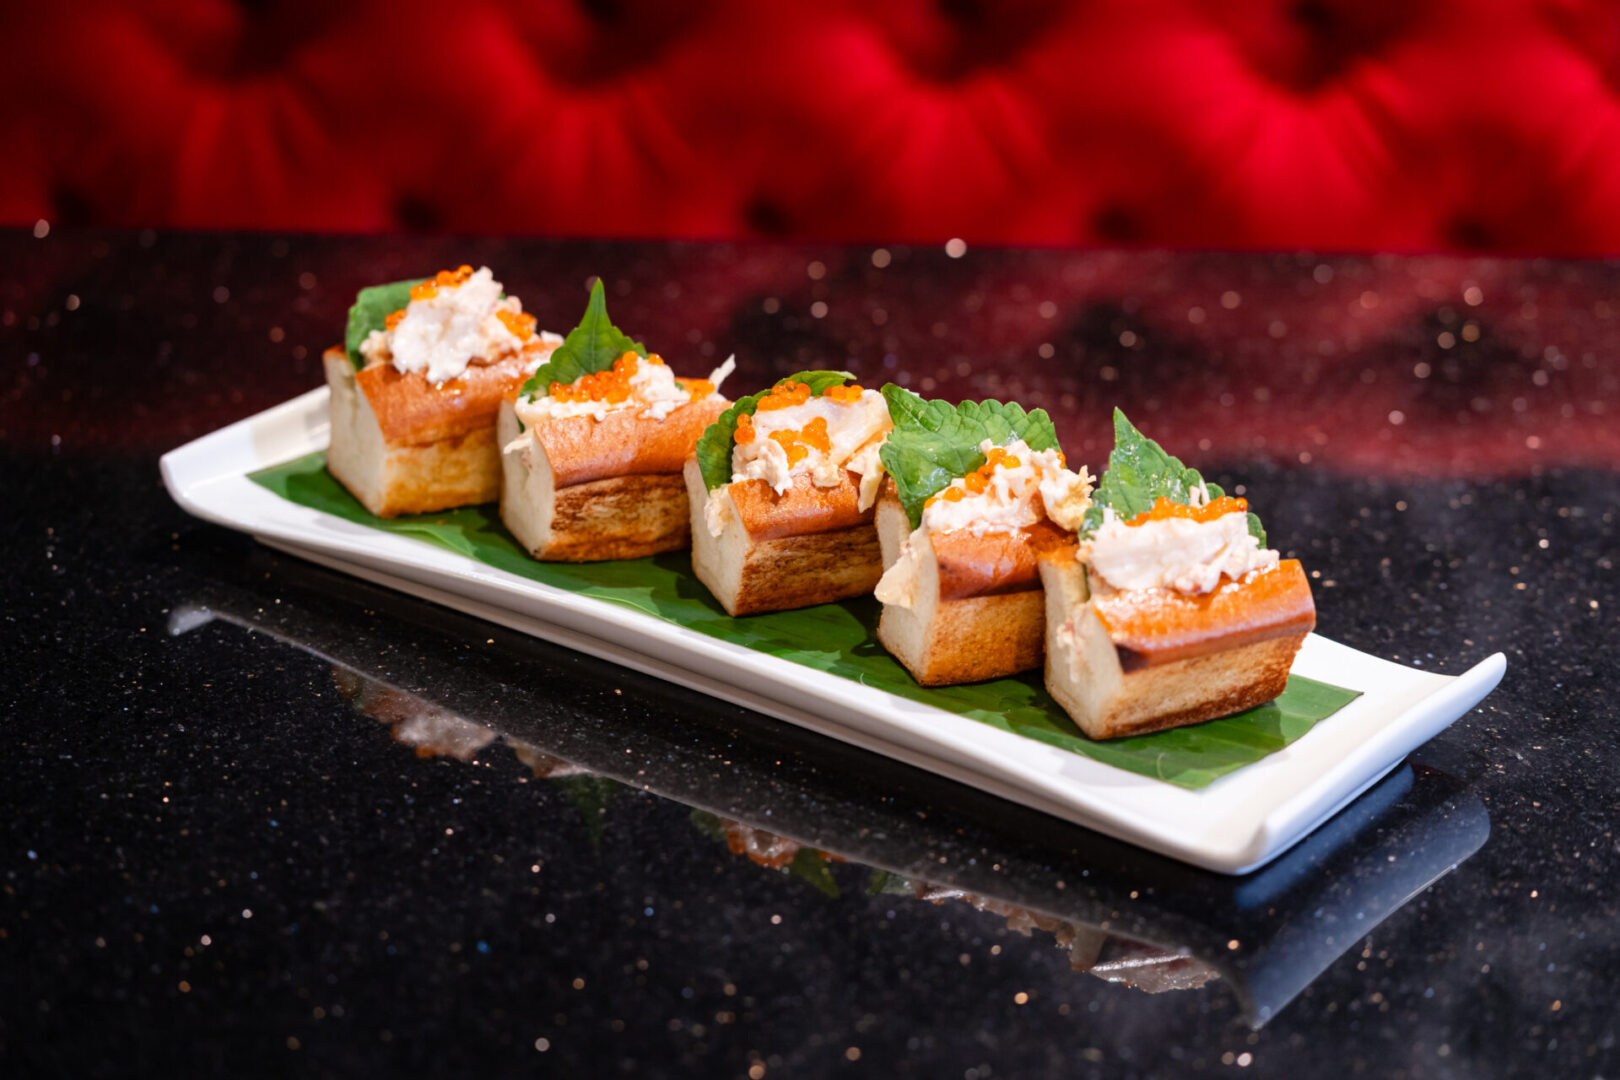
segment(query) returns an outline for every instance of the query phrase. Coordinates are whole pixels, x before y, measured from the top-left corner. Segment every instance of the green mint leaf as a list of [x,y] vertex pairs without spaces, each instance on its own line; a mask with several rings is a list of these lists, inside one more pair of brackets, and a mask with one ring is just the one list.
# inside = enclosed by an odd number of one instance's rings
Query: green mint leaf
[[[1109,457],[1108,465],[1097,485],[1084,520],[1083,535],[1090,537],[1102,523],[1104,508],[1111,508],[1119,518],[1128,519],[1151,509],[1159,496],[1184,505],[1189,503],[1192,489],[1205,483],[1197,470],[1188,467],[1138,430],[1117,407],[1114,412],[1115,446]],[[1249,529],[1263,549],[1266,545],[1266,535],[1257,514],[1248,514]],[[1210,500],[1222,497],[1224,493],[1217,484],[1206,483]]]
[[609,369],[618,358],[628,351],[645,357],[647,353],[644,347],[621,332],[609,320],[605,305],[605,294],[600,278],[592,287],[586,310],[580,322],[551,354],[547,363],[541,366],[521,389],[520,396],[546,396],[552,383],[570,384],[581,376]]
[[[708,427],[698,441],[695,452],[706,488],[711,491],[730,483],[732,475],[732,457],[738,420],[742,415],[754,415],[759,401],[771,390],[767,388],[736,401]],[[841,371],[813,370],[799,372],[779,380],[773,386],[789,381],[801,382],[809,386],[812,396],[821,396],[826,389],[845,384],[853,378],[852,373]]]
[[1020,405],[990,400],[979,402],[966,401],[954,406],[939,400],[925,400],[908,390],[889,383],[882,390],[895,426],[880,451],[881,460],[894,482],[913,529],[920,524],[925,501],[953,481],[981,467],[987,461],[979,446],[986,438],[999,447],[1020,438],[1035,451],[1059,448],[1055,428],[1045,410],[1025,411]]
[[410,301],[410,290],[425,279],[414,279],[364,288],[359,291],[355,302],[349,310],[345,338],[345,347],[351,363],[358,369],[364,366],[364,360],[360,353],[360,346],[373,330],[384,330],[387,316],[406,307]]

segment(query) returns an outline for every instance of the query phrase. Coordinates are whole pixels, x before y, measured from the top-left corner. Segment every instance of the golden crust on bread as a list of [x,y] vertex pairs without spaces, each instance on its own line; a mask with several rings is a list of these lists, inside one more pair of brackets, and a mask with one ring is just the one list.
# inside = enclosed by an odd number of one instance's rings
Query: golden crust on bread
[[678,477],[701,434],[731,404],[720,394],[711,395],[676,407],[662,421],[640,420],[635,409],[610,412],[600,421],[588,416],[563,417],[537,422],[531,426],[535,439],[542,445],[559,489],[599,479],[637,474],[664,474]]
[[[534,425],[535,439],[525,445],[511,446],[521,433],[512,398],[501,403],[498,426],[501,451],[500,514],[510,533],[537,559],[556,561],[596,561],[637,558],[690,547],[690,517],[685,484],[679,471],[604,476],[558,487],[540,430],[557,421]],[[620,451],[603,436],[604,453],[616,460]],[[672,412],[666,423],[675,421],[676,414],[702,403],[693,403]],[[636,421],[649,428],[658,421]]]
[[728,613],[738,615],[802,608],[871,593],[882,571],[875,534],[869,524],[806,535],[781,537],[756,543],[744,560]]
[[843,469],[839,484],[829,487],[818,487],[807,474],[793,476],[793,485],[785,492],[779,495],[765,479],[753,479],[734,482],[727,489],[737,517],[752,540],[763,541],[872,525],[875,510],[870,506],[864,511],[859,508],[860,476]]
[[1315,623],[1308,585],[1297,560],[1284,560],[1277,569],[1217,590],[1220,600],[1167,596],[1168,590],[1145,590],[1124,602],[1105,587],[1092,596],[1079,561],[1069,552],[1044,553],[1039,563],[1047,597],[1046,685],[1087,736],[1100,739],[1152,732],[1231,715],[1274,699],[1285,687],[1294,656]]
[[1050,522],[1044,520],[1013,532],[992,532],[977,536],[966,530],[931,533],[930,539],[939,567],[939,587],[942,600],[999,595],[1041,589],[1036,556],[1040,550],[1075,544],[1073,535]]
[[687,548],[690,544],[690,524],[685,488],[680,473],[640,474],[592,480],[556,491],[549,542],[535,557],[557,561],[596,561],[637,558]]
[[[695,458],[689,458],[684,469],[690,507],[694,572],[731,616],[800,608],[871,593],[882,572],[881,554],[870,511],[844,515],[838,494],[828,500],[833,509],[816,510],[812,499],[788,500],[799,488],[783,498],[788,508],[777,514],[751,500],[762,481],[745,481],[708,492]],[[705,508],[710,497],[726,500],[725,526],[720,537],[711,536],[706,525]],[[740,489],[759,534],[750,531],[734,498]],[[803,532],[782,532],[784,524],[795,521],[806,524]],[[829,522],[852,518],[856,524],[828,527]]]
[[878,639],[923,686],[948,685],[1008,676],[1041,666],[1045,646],[1045,595],[1039,582],[1035,549],[1074,546],[1071,535],[1046,522],[1015,533],[988,533],[980,537],[965,531],[915,534],[898,498],[890,488],[879,501],[876,520],[886,569],[899,560],[901,545],[911,538],[917,570],[909,606],[885,602],[878,628]]
[[1146,670],[1127,675],[1124,691],[1114,699],[1110,711],[1097,717],[1092,728],[1080,724],[1089,738],[1104,739],[1143,734],[1195,724],[1231,715],[1270,702],[1283,692],[1294,657],[1305,635],[1301,634],[1294,638],[1276,639],[1180,661],[1154,669],[1151,685]]
[[483,427],[430,444],[395,449],[388,453],[388,480],[382,505],[371,510],[380,517],[426,513],[493,502],[499,494],[499,450],[492,427]]
[[[326,351],[323,361],[330,391],[330,439],[327,455],[327,469],[372,513],[382,517],[431,512],[492,501],[498,496],[500,481],[499,447],[496,442],[493,409],[481,424],[469,425],[465,409],[457,413],[460,430],[423,442],[394,442],[388,438],[371,399],[363,390],[363,382],[341,348]],[[418,434],[428,426],[418,425]]]
[[1315,624],[1314,604],[1305,572],[1298,560],[1282,560],[1276,568],[1242,584],[1226,579],[1211,594],[1191,595],[1169,590],[1122,591],[1102,588],[1093,593],[1092,602],[1127,670],[1164,664],[1208,653],[1213,640],[1223,649],[1309,632]]
[[[522,352],[492,364],[470,364],[462,375],[435,386],[421,372],[401,373],[390,364],[376,364],[354,371],[355,382],[370,404],[386,442],[391,446],[421,445],[459,436],[479,428],[492,428],[501,400],[521,386],[528,376],[524,369],[546,355],[554,347],[535,338]],[[327,358],[336,354],[346,364],[350,363],[342,347],[327,350]]]
[[1041,667],[1044,655],[1044,595],[1039,589],[1011,593],[940,601],[930,610],[919,612],[885,604],[879,625],[878,638],[922,686],[945,686],[1005,677]]

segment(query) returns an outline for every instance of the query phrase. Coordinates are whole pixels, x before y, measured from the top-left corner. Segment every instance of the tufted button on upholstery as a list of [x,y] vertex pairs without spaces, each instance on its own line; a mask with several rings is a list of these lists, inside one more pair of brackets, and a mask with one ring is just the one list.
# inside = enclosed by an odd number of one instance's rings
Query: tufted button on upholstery
[[1375,58],[1410,33],[1426,13],[1427,0],[1204,0],[1203,11],[1232,38],[1248,63],[1268,78],[1299,93],[1312,93],[1342,75],[1355,61]]
[[768,196],[761,195],[755,198],[746,205],[743,214],[744,223],[748,231],[762,237],[786,237],[792,235],[793,231],[791,218],[782,205]]
[[1122,203],[1104,203],[1091,214],[1090,233],[1102,243],[1127,245],[1143,240],[1143,229],[1138,214]]
[[1014,68],[1023,52],[1048,37],[1071,4],[1048,0],[904,0],[871,6],[869,17],[911,70],[924,78],[945,82],[960,80],[982,69]]
[[311,0],[233,0],[197,0],[193,3],[154,8],[150,31],[183,70],[201,79],[224,84],[276,77],[286,71],[300,52],[331,38],[348,15],[345,6]]
[[443,224],[443,214],[439,206],[432,200],[413,194],[403,194],[396,199],[393,208],[393,218],[400,227],[408,230],[429,231],[441,228]]
[[700,2],[680,4],[661,3],[656,0],[552,0],[534,5],[508,4],[504,16],[512,21],[522,43],[546,77],[565,85],[584,88],[602,86],[660,66],[668,52],[693,35],[702,35],[708,20],[714,17],[713,4]]

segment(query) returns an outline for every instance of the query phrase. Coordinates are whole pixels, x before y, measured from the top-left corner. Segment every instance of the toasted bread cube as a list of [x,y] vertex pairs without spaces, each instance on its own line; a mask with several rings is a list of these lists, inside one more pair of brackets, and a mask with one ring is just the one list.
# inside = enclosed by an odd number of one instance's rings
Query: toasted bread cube
[[[859,478],[846,470],[838,486],[819,489],[805,476],[796,477],[794,486],[779,497],[764,479],[744,480],[708,491],[694,457],[686,462],[685,479],[690,502],[694,571],[731,616],[807,607],[871,593],[882,572],[881,552],[873,522],[874,509],[859,510]],[[709,500],[720,499],[724,525],[721,536],[710,535],[705,517]]]
[[327,469],[372,513],[382,517],[429,512],[494,501],[500,488],[500,454],[496,439],[496,421],[500,400],[525,380],[525,360],[521,354],[491,365],[470,365],[464,375],[435,387],[420,373],[402,374],[386,363],[356,370],[341,347],[325,351],[323,363],[330,392],[330,441],[327,453]]
[[1284,560],[1274,569],[1240,582],[1226,581],[1209,594],[1189,595],[1166,589],[1118,591],[1099,581],[1095,592],[1089,589],[1084,569],[1071,550],[1043,554],[1038,563],[1046,593],[1046,686],[1088,737],[1106,739],[1167,729],[1231,715],[1275,699],[1285,687],[1294,656],[1316,623],[1314,605],[1305,573],[1297,560]]
[[531,427],[531,438],[514,447],[523,431],[515,410],[515,393],[500,404],[498,434],[502,449],[501,518],[513,535],[537,560],[594,561],[637,558],[687,548],[691,544],[690,513],[681,468],[702,432],[729,403],[717,394],[677,407],[662,420],[640,418],[635,410],[610,411],[602,420],[581,416],[542,420]]
[[911,538],[916,556],[916,577],[906,582],[911,604],[884,603],[877,639],[907,668],[921,686],[938,686],[1000,678],[1042,666],[1045,646],[1045,596],[1036,566],[1036,550],[1045,547],[1074,546],[1068,534],[1047,522],[1010,533],[988,533],[978,537],[967,531],[914,534],[902,505],[891,489],[878,501],[876,523],[886,571],[899,561],[901,545]]

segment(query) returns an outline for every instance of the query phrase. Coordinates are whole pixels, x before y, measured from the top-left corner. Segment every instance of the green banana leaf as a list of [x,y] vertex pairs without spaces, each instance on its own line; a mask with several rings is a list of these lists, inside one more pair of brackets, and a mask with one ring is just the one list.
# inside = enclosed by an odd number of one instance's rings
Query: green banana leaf
[[387,520],[370,515],[324,468],[324,454],[318,452],[251,475],[255,482],[291,502],[363,525],[433,543],[521,577],[630,608],[710,636],[861,683],[1182,788],[1199,789],[1288,745],[1360,693],[1293,675],[1277,700],[1243,713],[1199,725],[1104,742],[1087,739],[1045,691],[1041,672],[943,689],[920,687],[875,639],[880,605],[871,597],[786,612],[730,618],[693,574],[687,552],[601,563],[544,563],[533,560],[506,532],[494,504]]

